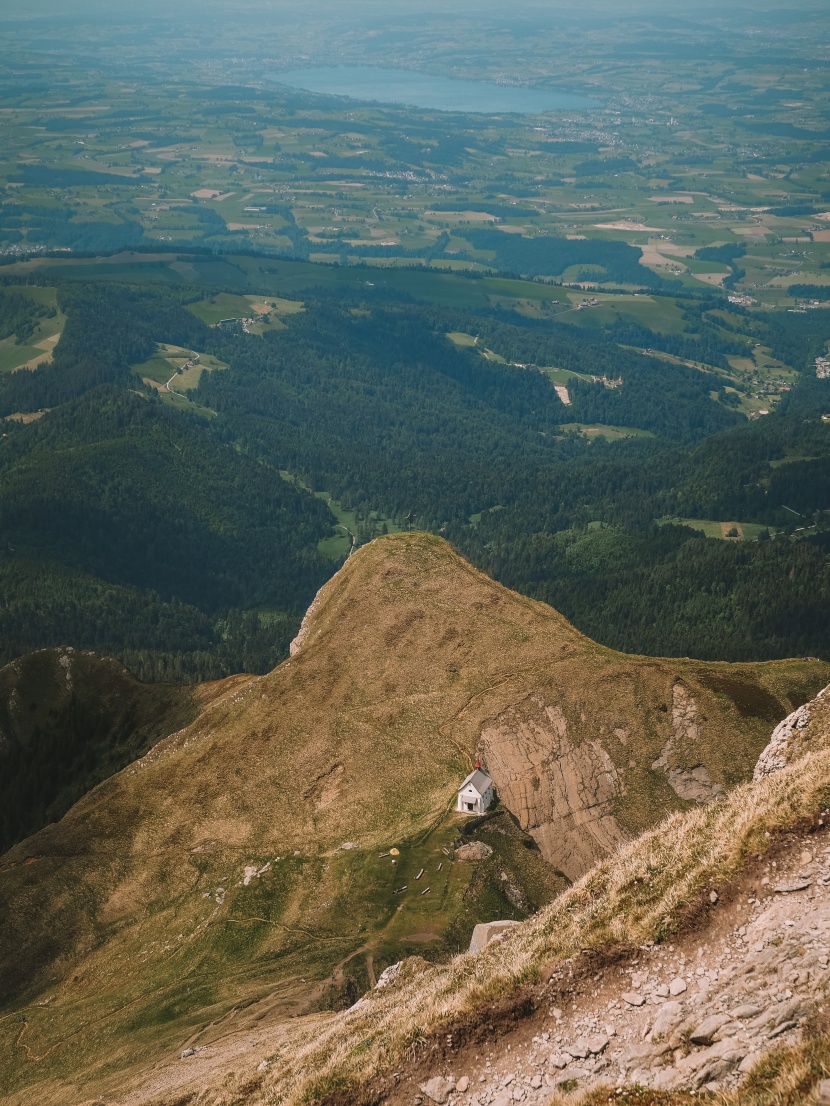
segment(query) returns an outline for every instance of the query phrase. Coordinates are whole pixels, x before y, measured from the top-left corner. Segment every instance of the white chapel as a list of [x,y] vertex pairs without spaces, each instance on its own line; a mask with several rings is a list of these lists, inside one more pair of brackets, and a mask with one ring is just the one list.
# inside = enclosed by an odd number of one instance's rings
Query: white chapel
[[474,769],[461,784],[458,791],[456,811],[470,814],[480,814],[485,812],[494,799],[494,790],[492,778],[481,768],[480,762],[476,760],[476,765]]

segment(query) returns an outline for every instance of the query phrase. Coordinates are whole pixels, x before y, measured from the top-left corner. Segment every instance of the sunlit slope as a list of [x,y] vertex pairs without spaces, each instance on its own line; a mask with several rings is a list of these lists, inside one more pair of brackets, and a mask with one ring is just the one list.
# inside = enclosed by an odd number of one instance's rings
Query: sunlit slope
[[[0,1027],[3,1078],[24,1096],[37,1083],[42,1101],[74,1102],[72,1084],[139,1066],[198,1039],[239,1027],[241,1019],[277,1019],[322,1000],[325,981],[358,953],[376,954],[379,968],[428,927],[439,937],[464,886],[462,876],[426,909],[392,894],[454,798],[455,789],[478,751],[493,774],[501,797],[553,866],[574,879],[608,849],[663,817],[748,776],[775,723],[829,681],[828,665],[807,660],[733,666],[625,657],[585,639],[554,610],[505,590],[473,568],[438,537],[403,534],[385,537],[358,551],[321,592],[305,622],[296,654],[267,677],[227,680],[198,718],[89,794],[64,817],[6,854],[0,870],[0,992],[9,996]],[[401,846],[400,869],[377,859],[392,843]],[[420,930],[406,929],[411,910]],[[442,878],[459,867],[447,859]]]

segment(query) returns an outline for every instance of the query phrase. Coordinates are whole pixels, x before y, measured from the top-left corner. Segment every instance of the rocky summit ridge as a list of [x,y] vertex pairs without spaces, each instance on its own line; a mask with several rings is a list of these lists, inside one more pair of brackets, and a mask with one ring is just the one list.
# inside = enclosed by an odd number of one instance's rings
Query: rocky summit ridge
[[[97,786],[60,819],[13,848],[0,861],[0,992],[7,996],[0,1014],[0,1079],[9,1102],[74,1103],[100,1096],[139,1102],[148,1073],[191,1047],[195,1057],[222,1046],[225,1059],[256,1029],[278,1032],[290,1016],[314,1019],[353,970],[369,985],[383,967],[420,950],[436,959],[451,952],[450,929],[463,948],[473,924],[514,903],[524,917],[666,816],[708,818],[718,798],[749,778],[774,725],[815,695],[830,677],[826,663],[804,660],[735,665],[624,656],[588,640],[553,609],[508,591],[473,568],[439,538],[423,533],[383,537],[357,551],[317,597],[289,659],[265,677],[237,677],[211,686],[195,716],[130,765]],[[452,858],[454,789],[479,755],[525,843],[524,889],[510,897],[514,877],[507,852],[498,854],[494,890],[482,890],[482,868]],[[426,870],[433,898],[400,897]]]

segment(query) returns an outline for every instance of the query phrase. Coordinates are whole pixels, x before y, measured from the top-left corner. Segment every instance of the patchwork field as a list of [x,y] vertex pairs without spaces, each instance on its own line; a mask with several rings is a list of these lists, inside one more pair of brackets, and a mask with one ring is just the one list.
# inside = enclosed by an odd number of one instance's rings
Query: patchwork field
[[754,523],[726,522],[704,519],[680,518],[665,518],[658,521],[662,524],[671,523],[687,526],[700,531],[711,538],[739,541],[756,541],[761,533],[768,533],[768,529],[762,525]]

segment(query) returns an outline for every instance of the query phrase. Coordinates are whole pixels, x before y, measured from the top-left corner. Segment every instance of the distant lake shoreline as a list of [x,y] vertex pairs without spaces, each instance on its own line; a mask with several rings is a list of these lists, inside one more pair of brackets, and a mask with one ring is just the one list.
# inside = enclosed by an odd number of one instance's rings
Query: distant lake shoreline
[[493,114],[509,113],[526,114],[541,114],[552,111],[583,110],[600,106],[599,102],[580,95],[518,86],[434,76],[407,70],[354,66],[345,67],[296,69],[275,75],[273,79],[288,87],[325,95],[342,96],[357,100],[450,112]]

